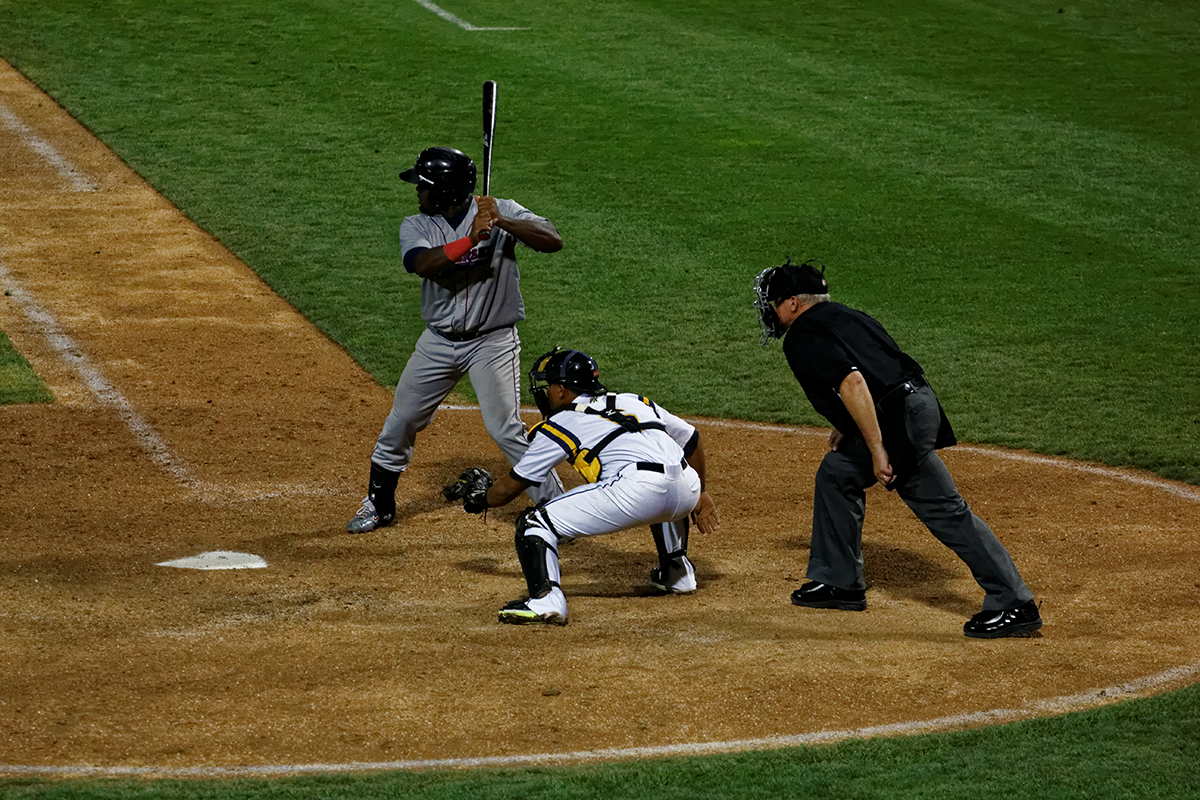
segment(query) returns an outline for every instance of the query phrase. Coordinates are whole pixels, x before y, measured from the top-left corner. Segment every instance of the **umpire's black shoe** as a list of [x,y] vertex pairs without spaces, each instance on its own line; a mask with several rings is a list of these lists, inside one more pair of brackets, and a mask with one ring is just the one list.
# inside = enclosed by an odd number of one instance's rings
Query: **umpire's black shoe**
[[823,608],[853,611],[864,611],[867,606],[865,595],[865,590],[853,590],[843,589],[819,582],[809,582],[791,594],[791,601],[794,605],[812,608]]
[[967,637],[990,639],[1029,634],[1039,630],[1043,624],[1035,601],[1031,600],[1017,608],[981,612],[973,616],[964,626],[964,633]]

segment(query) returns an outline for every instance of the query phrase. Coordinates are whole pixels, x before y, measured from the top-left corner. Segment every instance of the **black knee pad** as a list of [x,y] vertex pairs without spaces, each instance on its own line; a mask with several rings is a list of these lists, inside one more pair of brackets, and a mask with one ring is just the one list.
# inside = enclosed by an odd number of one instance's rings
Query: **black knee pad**
[[539,514],[539,508],[535,507],[522,512],[516,520],[515,547],[530,597],[536,599],[546,596],[557,585],[550,579],[547,563],[547,553],[553,549],[541,536],[525,533],[530,527],[547,528]]
[[519,562],[527,584],[528,593],[531,598],[538,599],[546,596],[557,585],[550,579],[547,563],[547,554],[552,548],[541,536],[518,534],[515,542]]
[[515,524],[516,539],[519,541],[523,536],[525,531],[533,525],[537,525],[538,521],[535,517],[539,507],[533,506],[525,509],[519,513],[516,519]]

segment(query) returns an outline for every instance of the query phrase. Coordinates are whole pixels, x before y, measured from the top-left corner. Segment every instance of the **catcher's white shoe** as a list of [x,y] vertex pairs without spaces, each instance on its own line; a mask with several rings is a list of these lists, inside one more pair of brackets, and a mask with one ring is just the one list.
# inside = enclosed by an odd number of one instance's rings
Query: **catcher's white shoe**
[[499,611],[498,621],[505,624],[528,625],[545,624],[562,626],[568,623],[565,597],[560,589],[556,587],[543,598],[511,601]]
[[650,582],[655,589],[661,592],[675,594],[689,594],[697,590],[697,585],[694,566],[686,556],[682,556],[673,560],[671,567],[665,577],[660,566],[653,567],[650,574]]

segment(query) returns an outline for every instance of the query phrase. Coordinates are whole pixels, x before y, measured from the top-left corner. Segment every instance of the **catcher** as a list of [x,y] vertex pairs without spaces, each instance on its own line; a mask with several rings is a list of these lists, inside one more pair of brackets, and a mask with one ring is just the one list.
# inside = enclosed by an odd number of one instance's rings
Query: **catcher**
[[443,491],[448,499],[462,499],[465,511],[476,513],[509,503],[528,488],[546,481],[558,464],[568,460],[588,483],[522,512],[516,520],[515,547],[528,588],[528,598],[511,602],[498,611],[501,624],[568,624],[567,601],[561,587],[558,545],[579,537],[605,534],[649,524],[660,561],[650,572],[651,584],[662,593],[687,594],[697,590],[695,568],[687,556],[689,524],[693,520],[703,534],[715,531],[720,521],[714,502],[705,489],[705,453],[697,430],[691,425],[638,394],[608,392],[599,381],[597,363],[582,351],[555,349],[538,358],[529,372],[530,390],[544,419],[530,430],[528,450],[508,474],[495,482],[485,470],[472,467]]

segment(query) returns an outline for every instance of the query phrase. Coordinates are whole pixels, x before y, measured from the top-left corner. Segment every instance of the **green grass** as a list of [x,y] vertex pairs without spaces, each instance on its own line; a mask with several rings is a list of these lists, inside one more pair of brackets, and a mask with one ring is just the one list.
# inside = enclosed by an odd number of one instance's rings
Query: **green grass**
[[565,251],[522,259],[530,319],[521,327],[527,353],[570,342],[595,354],[611,385],[643,391],[682,413],[818,424],[774,348],[758,349],[747,287],[754,273],[789,254],[826,260],[835,296],[879,316],[928,370],[962,438],[1143,468],[1200,484],[1200,287],[1198,261],[1200,6],[1140,2],[1018,3],[943,2],[546,2],[531,10],[478,0],[455,2],[456,14],[531,31],[467,33],[410,2],[172,2],[167,13],[150,1],[16,0],[1,8],[3,55],[45,87],[156,186],[235,251],[387,386],[397,379],[418,332],[417,281],[400,269],[395,230],[415,202],[396,175],[427,143],[449,143],[479,156],[478,86],[489,77],[501,85],[494,189],[548,215],[564,231]]
[[[1200,5],[1162,2],[988,3],[971,0],[544,1],[533,5],[464,0],[443,3],[461,18],[530,31],[464,32],[407,0],[223,0],[8,0],[0,6],[0,54],[49,92],[191,217],[218,237],[386,385],[396,381],[419,330],[418,281],[400,268],[395,228],[416,205],[397,175],[428,144],[449,144],[480,156],[479,87],[488,78],[501,86],[494,188],[554,220],[564,235],[564,251],[521,258],[529,320],[520,327],[527,355],[568,343],[596,356],[609,386],[641,390],[678,413],[818,424],[775,347],[759,348],[748,288],[755,273],[789,255],[824,259],[835,297],[878,316],[926,368],[961,438],[1145,469],[1200,484],[1200,107]],[[1092,731],[1089,714],[954,737],[929,737],[714,759],[557,770],[221,784],[187,791],[397,794],[438,790],[430,796],[512,796],[547,782],[546,796],[672,796],[958,797],[977,785],[1012,797],[1194,797],[1196,738],[1180,739],[1178,719],[1195,721],[1196,693],[1119,707],[1148,739]],[[62,783],[81,792],[175,792],[177,783]]]
[[29,363],[13,346],[11,341],[4,332],[0,330],[0,405],[24,403],[49,403],[54,401],[54,395],[35,373]]
[[667,798],[719,800],[726,798],[833,798],[837,800],[998,797],[1008,800],[1074,798],[1100,800],[1137,797],[1190,800],[1200,792],[1200,685],[1169,694],[1075,714],[965,732],[906,738],[845,741],[834,745],[694,758],[679,758],[570,767],[370,774],[261,780],[155,780],[46,781],[41,779],[0,781],[6,797],[20,798],[181,798],[426,798],[430,800],[485,798],[492,800]]

